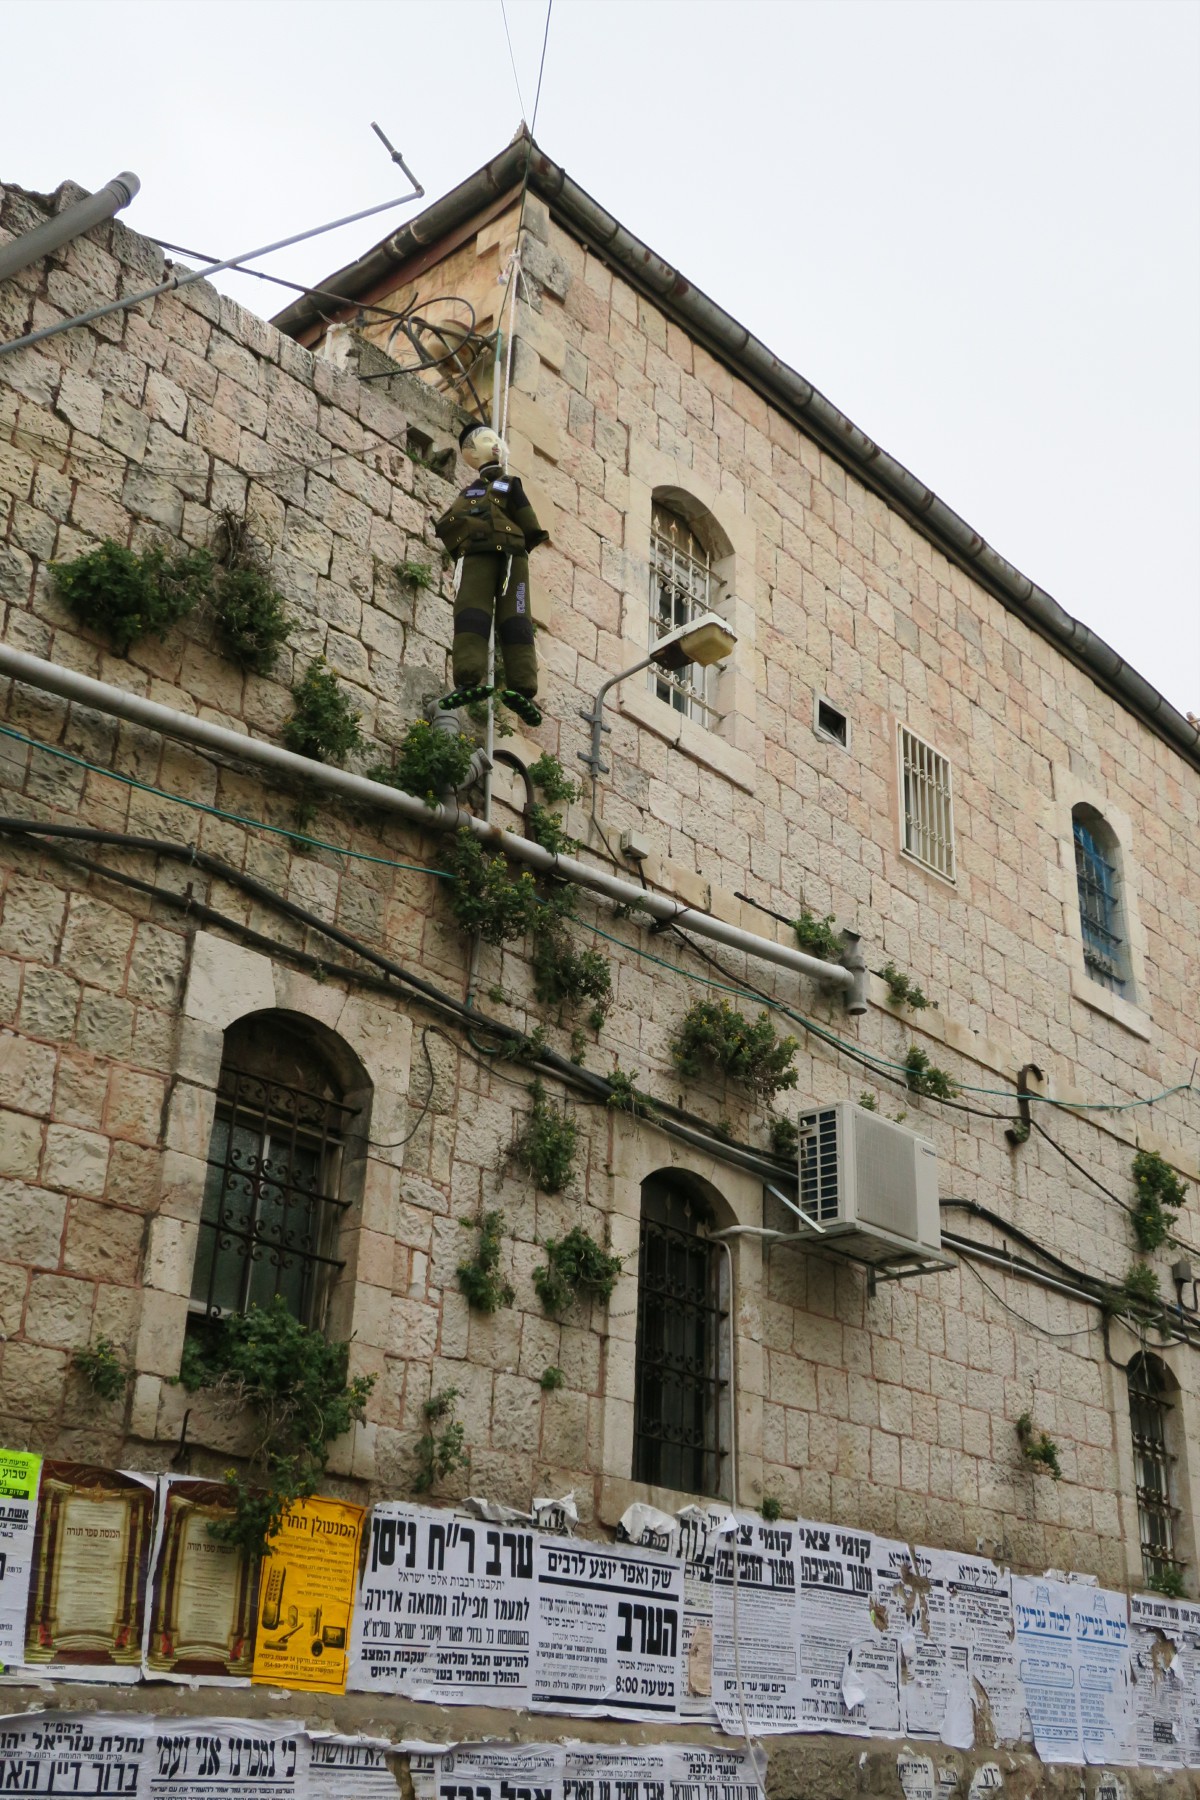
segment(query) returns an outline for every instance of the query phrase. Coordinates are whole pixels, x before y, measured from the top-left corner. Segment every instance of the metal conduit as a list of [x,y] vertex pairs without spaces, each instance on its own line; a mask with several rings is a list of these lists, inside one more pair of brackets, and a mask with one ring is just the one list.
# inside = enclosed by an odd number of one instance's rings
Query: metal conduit
[[22,235],[0,246],[0,281],[4,281],[96,225],[109,219],[129,204],[140,190],[140,181],[136,174],[125,170],[103,188],[70,206]]
[[285,775],[306,784],[403,817],[424,829],[442,830],[466,827],[492,850],[628,906],[635,906],[663,923],[678,919],[697,935],[843,991],[850,1014],[867,1011],[865,959],[853,937],[844,964],[832,964],[764,938],[568,856],[552,854],[525,837],[492,826],[450,803],[431,808],[414,796],[364,777],[302,757],[281,747],[180,712],[5,645],[0,645],[0,674],[97,711]]

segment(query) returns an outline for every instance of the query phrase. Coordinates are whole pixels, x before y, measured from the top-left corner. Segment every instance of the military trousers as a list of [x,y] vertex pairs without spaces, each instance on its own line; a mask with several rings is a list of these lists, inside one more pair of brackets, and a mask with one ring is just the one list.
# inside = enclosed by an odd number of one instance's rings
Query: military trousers
[[531,697],[537,692],[538,673],[529,590],[529,561],[526,553],[507,554],[489,551],[463,555],[455,603],[452,657],[454,687],[482,685],[487,679],[488,642],[494,618],[498,659],[502,664],[505,685]]

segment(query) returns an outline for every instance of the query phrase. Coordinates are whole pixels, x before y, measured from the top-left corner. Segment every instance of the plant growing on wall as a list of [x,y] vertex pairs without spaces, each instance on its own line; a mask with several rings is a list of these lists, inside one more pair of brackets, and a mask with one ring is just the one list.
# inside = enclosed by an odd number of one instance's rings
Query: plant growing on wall
[[295,709],[280,733],[287,749],[320,762],[339,762],[351,751],[360,747],[362,739],[359,727],[361,715],[350,703],[322,656],[311,660],[303,677],[291,689]]
[[230,658],[251,673],[266,674],[273,667],[292,627],[284,597],[271,579],[246,519],[227,508],[219,515],[219,563],[213,570],[210,601],[221,647]]
[[1186,1587],[1182,1571],[1176,1567],[1162,1568],[1152,1576],[1146,1584],[1150,1590],[1168,1598],[1183,1598],[1186,1594]]
[[432,589],[435,585],[431,565],[418,561],[405,559],[396,564],[394,570],[395,576],[400,585],[417,592]]
[[428,1492],[440,1481],[467,1465],[469,1459],[465,1447],[465,1426],[455,1417],[459,1390],[452,1386],[431,1396],[422,1406],[426,1429],[415,1446],[416,1468],[413,1480],[414,1491],[421,1493]]
[[528,772],[531,783],[540,791],[545,802],[549,805],[574,802],[579,796],[579,784],[568,777],[558,757],[549,752],[545,752],[529,766]]
[[831,962],[839,962],[844,948],[840,935],[835,927],[833,913],[820,919],[805,908],[792,924],[799,948],[806,954]]
[[548,807],[535,802],[528,808],[528,837],[552,855],[568,855],[579,847],[577,842],[566,833],[561,816]]
[[543,917],[535,933],[531,960],[535,995],[546,1005],[575,1006],[591,1001],[594,1028],[598,1029],[611,1004],[612,988],[610,968],[606,958],[597,950],[577,950],[561,920]]
[[1158,1275],[1149,1265],[1141,1261],[1134,1261],[1126,1271],[1120,1292],[1120,1298],[1130,1309],[1140,1312],[1156,1310],[1161,1304],[1161,1293]]
[[187,1338],[179,1379],[189,1394],[205,1388],[213,1393],[221,1411],[234,1418],[252,1414],[258,1431],[250,1481],[233,1472],[226,1476],[234,1502],[233,1517],[209,1525],[212,1536],[240,1546],[251,1556],[266,1553],[289,1505],[314,1493],[327,1467],[330,1443],[363,1419],[374,1376],[348,1378],[349,1343],[334,1343],[300,1323],[278,1296],[269,1307],[252,1306],[247,1313],[206,1321],[203,1338]]
[[552,1392],[560,1390],[565,1384],[565,1375],[563,1370],[556,1365],[549,1365],[543,1370],[539,1384],[542,1390],[546,1392]]
[[578,1129],[565,1107],[556,1105],[547,1098],[543,1085],[539,1080],[531,1086],[532,1107],[510,1147],[509,1156],[529,1176],[540,1191],[551,1195],[560,1191],[570,1182],[574,1167]]
[[890,961],[879,973],[887,986],[891,1003],[898,1006],[905,1005],[911,1010],[922,1010],[928,1007],[930,1003],[919,986],[913,982],[907,974],[897,969]]
[[943,1100],[952,1098],[960,1091],[948,1073],[931,1063],[926,1053],[918,1045],[912,1045],[907,1052],[904,1063],[909,1091],[919,1095]]
[[438,729],[423,718],[411,723],[400,744],[393,764],[377,763],[367,772],[371,778],[423,799],[430,805],[437,805],[445,793],[457,791],[469,776],[475,746],[465,735]]
[[213,557],[205,550],[185,550],[170,556],[164,546],[155,546],[139,554],[106,538],[98,547],[71,560],[51,565],[56,589],[79,623],[108,639],[118,656],[126,656],[135,641],[150,634],[161,638],[208,594],[212,579]]
[[534,1269],[533,1278],[535,1289],[547,1313],[559,1318],[579,1298],[596,1299],[606,1304],[610,1299],[623,1265],[621,1258],[606,1252],[582,1227],[575,1227],[560,1239],[547,1239],[544,1246],[546,1262]]
[[502,856],[485,854],[476,838],[466,828],[458,832],[445,865],[453,878],[448,891],[449,907],[462,930],[469,935],[479,934],[488,943],[497,946],[524,936],[531,929],[538,915],[539,901],[535,879],[529,870],[513,873]]
[[796,1124],[790,1119],[783,1117],[771,1118],[769,1128],[770,1144],[773,1155],[783,1160],[794,1161],[798,1155],[799,1135]]
[[505,1217],[501,1209],[485,1211],[478,1222],[479,1239],[474,1256],[459,1263],[457,1271],[460,1286],[471,1308],[489,1314],[513,1305],[515,1298],[513,1286],[499,1273]]
[[609,1089],[606,1102],[608,1109],[625,1112],[638,1117],[651,1117],[656,1107],[653,1098],[636,1087],[637,1071],[629,1072],[616,1065],[607,1078]]
[[123,1362],[112,1340],[102,1335],[92,1346],[75,1351],[71,1359],[73,1368],[80,1374],[97,1397],[105,1401],[114,1400],[124,1393],[131,1371]]
[[679,1071],[690,1079],[699,1079],[715,1070],[747,1088],[756,1098],[767,1099],[779,1090],[795,1087],[798,1077],[793,1064],[799,1041],[794,1037],[778,1038],[766,1010],[751,1022],[726,1002],[700,999],[687,1010],[670,1044],[672,1058]]
[[783,1516],[783,1504],[778,1497],[771,1495],[764,1495],[761,1504],[761,1515],[765,1521],[769,1523],[778,1521]]
[[1186,1186],[1169,1163],[1158,1152],[1139,1150],[1133,1161],[1133,1177],[1137,1193],[1137,1200],[1132,1216],[1135,1235],[1139,1249],[1149,1252],[1155,1250],[1165,1242],[1180,1210],[1186,1201]]
[[1031,1464],[1048,1469],[1053,1479],[1058,1482],[1062,1477],[1058,1446],[1044,1431],[1038,1432],[1034,1426],[1031,1413],[1027,1411],[1021,1414],[1016,1422],[1015,1429],[1023,1455]]

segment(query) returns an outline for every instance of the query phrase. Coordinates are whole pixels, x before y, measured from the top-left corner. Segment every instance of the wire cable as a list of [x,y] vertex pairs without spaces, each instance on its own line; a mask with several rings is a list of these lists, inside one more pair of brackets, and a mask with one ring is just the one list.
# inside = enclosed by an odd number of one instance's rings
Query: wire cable
[[513,76],[517,94],[522,122],[527,118],[526,110],[520,83],[506,11],[505,0],[500,0],[500,5],[504,29]]
[[993,1299],[1003,1310],[1028,1328],[1047,1338],[1061,1341],[1089,1335],[1098,1328],[1098,1321],[1090,1319],[1086,1326],[1068,1331],[1055,1331],[1024,1315],[1011,1306],[983,1276],[970,1260],[970,1252],[960,1245],[959,1249],[966,1266]]

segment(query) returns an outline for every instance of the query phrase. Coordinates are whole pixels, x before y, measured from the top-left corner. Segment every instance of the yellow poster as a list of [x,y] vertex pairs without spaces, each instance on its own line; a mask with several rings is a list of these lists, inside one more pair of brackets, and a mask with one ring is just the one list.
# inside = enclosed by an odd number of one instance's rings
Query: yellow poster
[[316,1497],[297,1503],[286,1514],[260,1570],[257,1631],[252,1672],[253,1682],[306,1690],[340,1693],[345,1691],[351,1620],[357,1583],[359,1548],[364,1509],[346,1502]]

